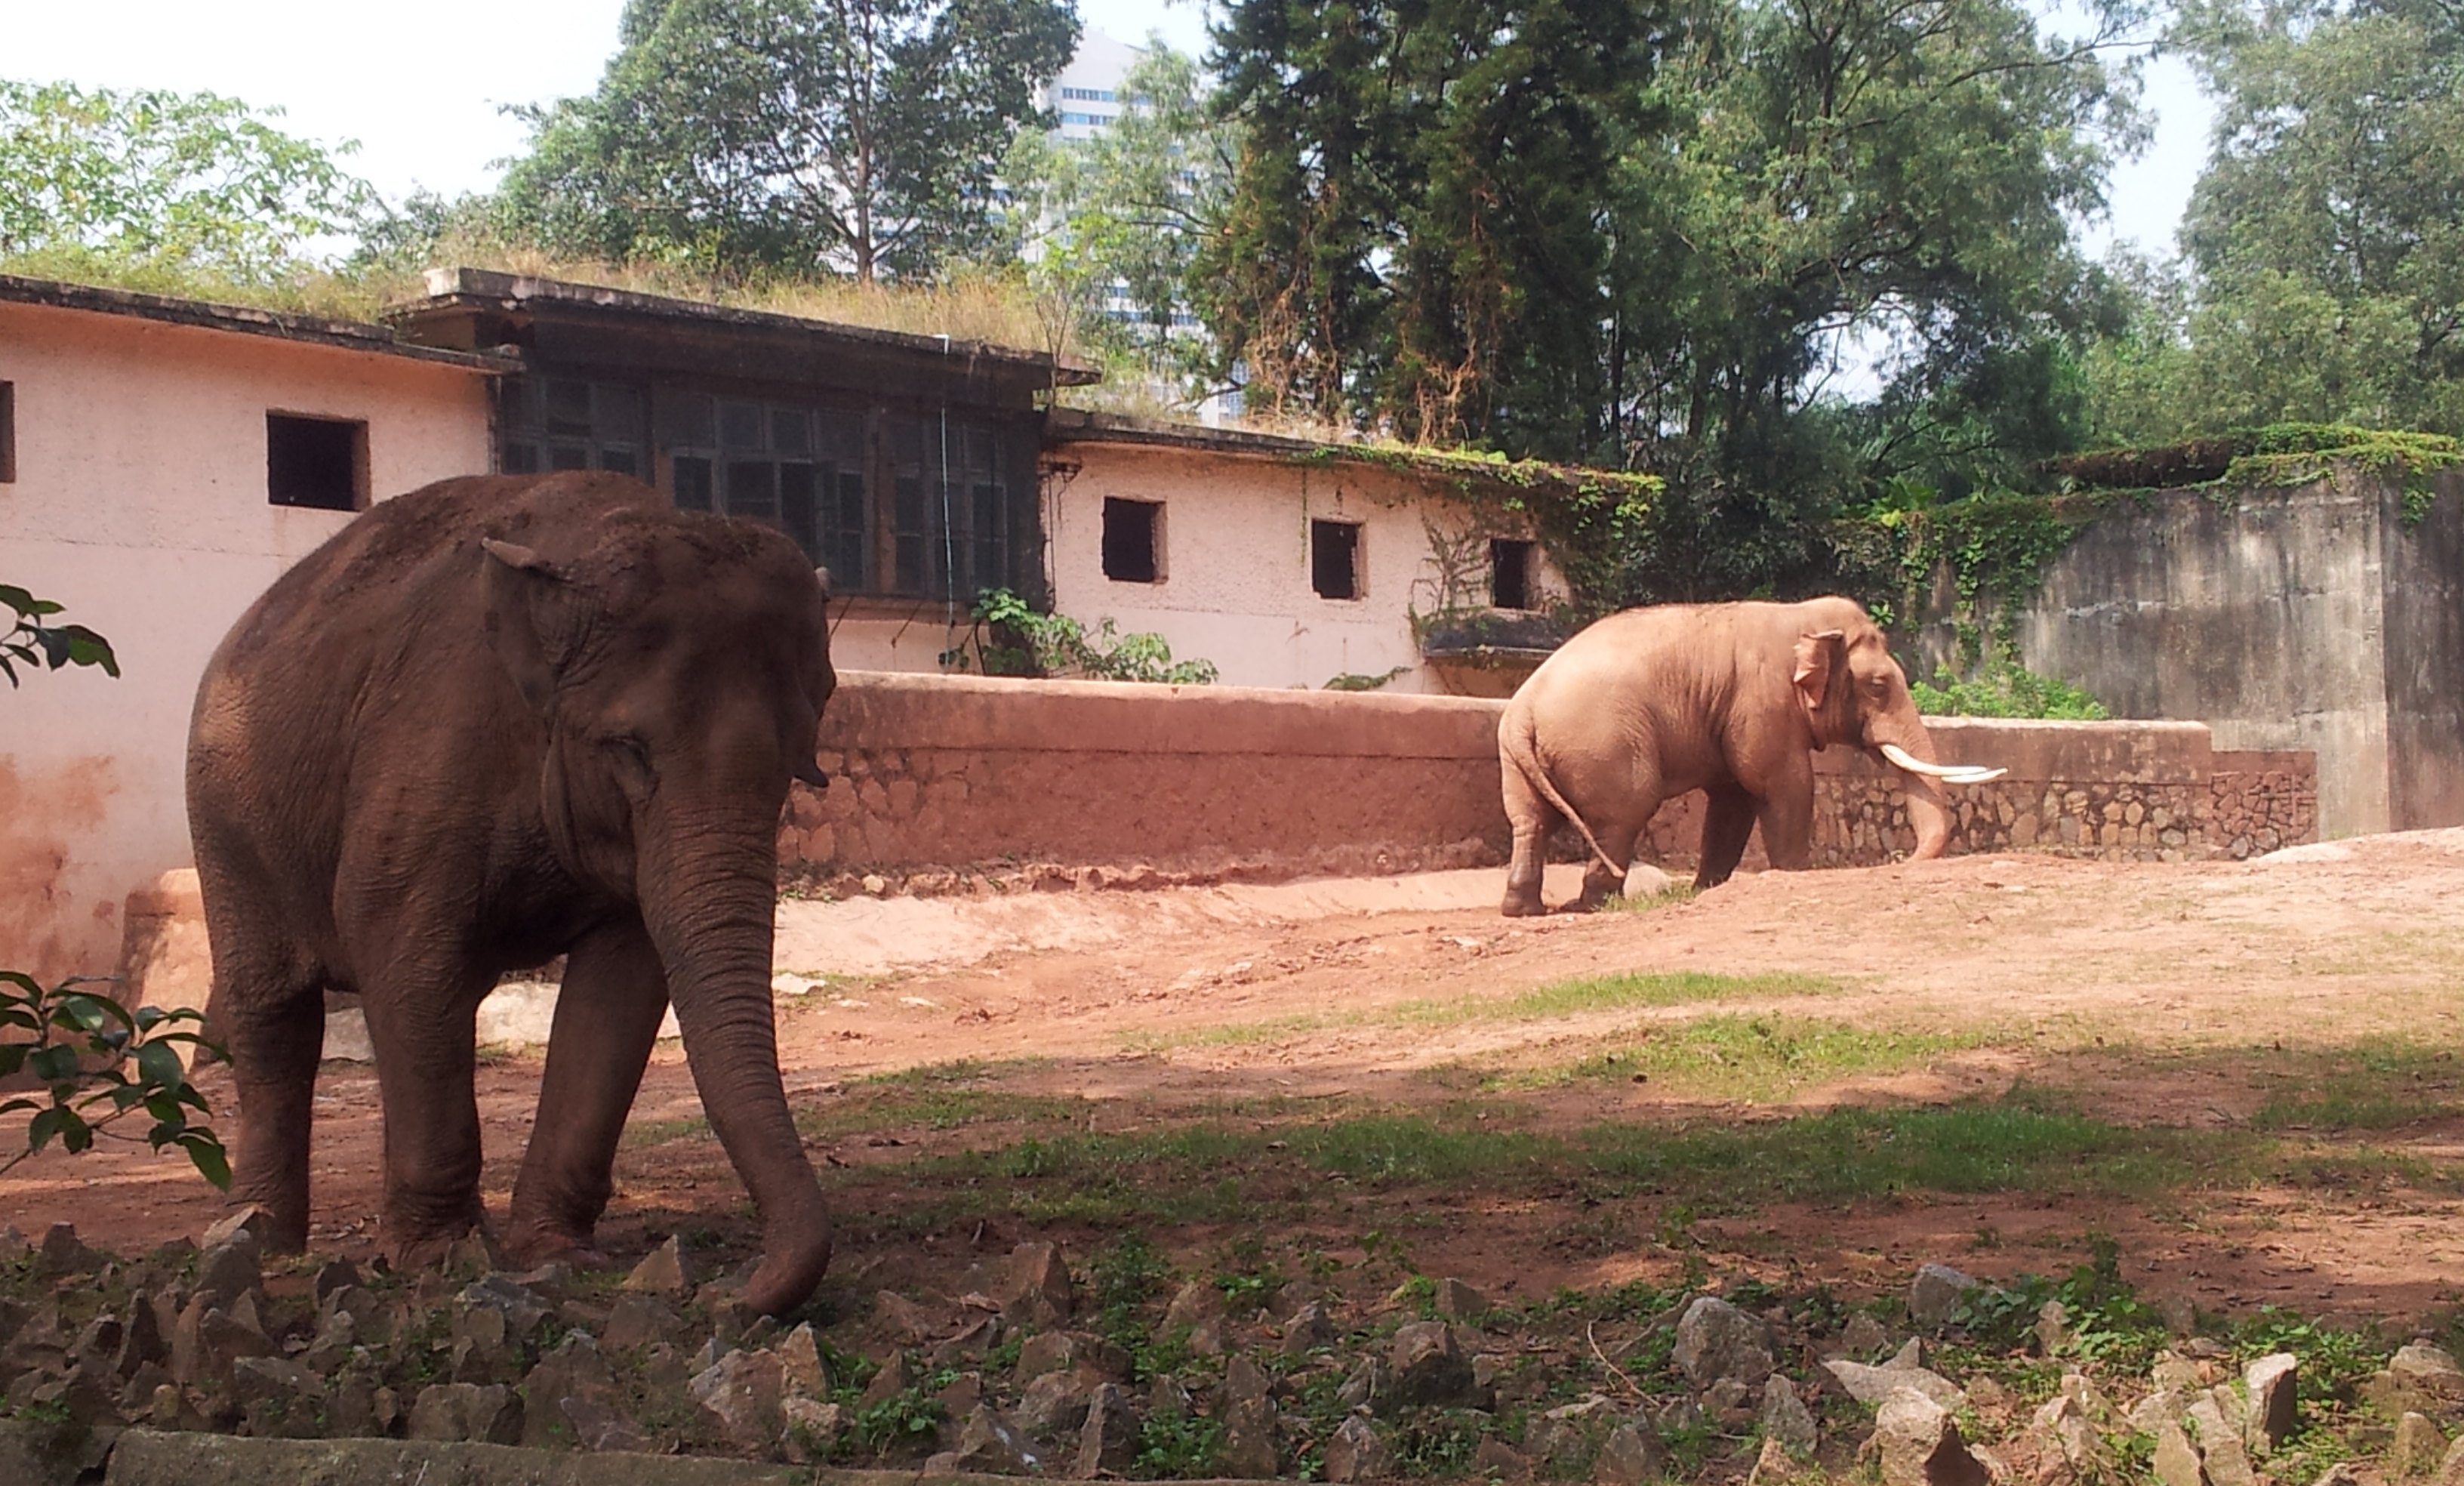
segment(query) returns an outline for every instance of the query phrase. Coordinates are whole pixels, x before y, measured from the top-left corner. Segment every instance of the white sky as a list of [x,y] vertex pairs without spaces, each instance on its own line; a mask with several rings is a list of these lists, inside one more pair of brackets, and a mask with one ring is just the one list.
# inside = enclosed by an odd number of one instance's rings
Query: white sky
[[[0,77],[107,86],[210,90],[283,110],[290,131],[322,142],[360,141],[349,166],[392,199],[419,185],[451,194],[492,185],[496,162],[519,149],[525,133],[499,106],[583,94],[593,88],[613,47],[622,0],[429,0],[416,6],[339,4],[328,0],[0,0]],[[2155,143],[2145,158],[2116,172],[2111,229],[2091,229],[2087,247],[2098,254],[2112,237],[2134,239],[2151,253],[2166,254],[2204,155],[2211,110],[2179,63],[2160,63],[2149,75],[2148,104],[2157,117]],[[1078,0],[1087,28],[1135,43],[1153,29],[1184,52],[1201,51],[1205,33],[1199,0]]]

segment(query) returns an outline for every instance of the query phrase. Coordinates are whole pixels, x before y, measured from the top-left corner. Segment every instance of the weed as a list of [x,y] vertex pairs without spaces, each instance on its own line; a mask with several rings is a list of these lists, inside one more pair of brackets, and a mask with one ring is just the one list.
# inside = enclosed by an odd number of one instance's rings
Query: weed
[[1672,1093],[1724,1098],[1764,1100],[1817,1083],[1901,1071],[1947,1053],[1975,1048],[1991,1040],[1988,1033],[1878,1031],[1813,1020],[1715,1013],[1664,1030],[1654,1030],[1638,1042],[1584,1059],[1563,1075],[1580,1078],[1625,1077],[1663,1085]]
[[1133,1472],[1137,1477],[1149,1479],[1216,1475],[1222,1425],[1218,1421],[1192,1415],[1173,1417],[1151,1416],[1141,1423],[1139,1447]]

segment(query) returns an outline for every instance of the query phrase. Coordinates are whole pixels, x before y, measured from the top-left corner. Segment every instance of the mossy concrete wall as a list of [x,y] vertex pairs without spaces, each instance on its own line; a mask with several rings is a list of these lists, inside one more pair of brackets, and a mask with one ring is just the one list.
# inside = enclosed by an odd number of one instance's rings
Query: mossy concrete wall
[[2312,484],[2231,491],[2175,490],[2119,499],[2050,565],[2037,596],[2013,617],[2020,657],[2031,669],[2082,685],[2120,718],[2202,720],[2221,750],[2305,750],[2317,754],[2318,831],[2326,837],[2464,824],[2464,480],[2446,475],[2425,519],[2409,524],[2402,477],[2343,465]]

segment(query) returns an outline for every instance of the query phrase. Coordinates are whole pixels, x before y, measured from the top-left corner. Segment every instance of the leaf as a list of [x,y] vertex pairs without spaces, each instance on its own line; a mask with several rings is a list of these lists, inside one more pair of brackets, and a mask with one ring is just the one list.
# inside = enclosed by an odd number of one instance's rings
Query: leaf
[[180,1137],[180,1142],[187,1151],[195,1168],[216,1188],[228,1189],[231,1185],[231,1177],[227,1155],[220,1142],[209,1131],[190,1130]]
[[159,1041],[150,1041],[137,1048],[136,1060],[141,1077],[148,1083],[168,1089],[184,1083],[187,1076],[176,1048]]
[[27,1135],[29,1151],[40,1152],[60,1130],[63,1120],[69,1117],[69,1112],[60,1106],[53,1105],[40,1109],[29,1122]]

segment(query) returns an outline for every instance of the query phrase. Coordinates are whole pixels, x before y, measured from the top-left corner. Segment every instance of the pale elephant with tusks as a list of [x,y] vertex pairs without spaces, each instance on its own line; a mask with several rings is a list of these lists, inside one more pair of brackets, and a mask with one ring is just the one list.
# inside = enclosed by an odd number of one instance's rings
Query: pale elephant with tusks
[[1947,845],[1950,818],[1939,786],[1986,783],[2004,770],[1940,765],[1906,681],[1879,627],[1850,598],[1823,597],[1793,605],[1756,602],[1635,609],[1605,617],[1577,633],[1539,667],[1511,699],[1499,724],[1504,803],[1513,829],[1513,852],[1502,910],[1507,917],[1540,914],[1545,845],[1561,821],[1572,821],[1592,851],[1578,906],[1594,907],[1622,887],[1636,841],[1663,800],[1697,789],[1707,795],[1697,888],[1718,885],[1733,873],[1758,820],[1771,866],[1795,871],[1811,865],[1815,751],[1838,743],[1874,752],[1899,775],[1917,839],[1911,859],[1939,857]]

